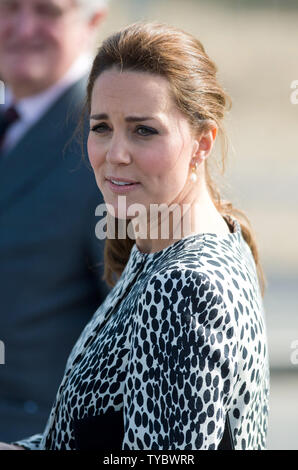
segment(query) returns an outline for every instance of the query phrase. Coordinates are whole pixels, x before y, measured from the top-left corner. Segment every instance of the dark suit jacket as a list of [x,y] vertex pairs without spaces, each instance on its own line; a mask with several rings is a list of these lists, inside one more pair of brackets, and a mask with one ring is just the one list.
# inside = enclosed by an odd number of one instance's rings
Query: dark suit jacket
[[75,139],[66,145],[72,136],[78,120],[86,87],[86,79],[78,82],[66,91],[40,120],[5,157],[0,159],[0,336],[5,345],[5,365],[0,365],[0,441],[8,441],[37,432],[44,426],[64,370],[66,359],[74,343],[84,326],[105,297],[108,290],[101,278],[103,270],[102,243],[95,236],[95,207],[103,202],[92,172],[82,158],[80,146]]

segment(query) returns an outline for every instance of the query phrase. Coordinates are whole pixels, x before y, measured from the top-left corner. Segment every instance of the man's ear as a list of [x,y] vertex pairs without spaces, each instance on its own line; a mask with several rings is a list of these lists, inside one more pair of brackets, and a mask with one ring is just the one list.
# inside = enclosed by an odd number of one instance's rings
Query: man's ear
[[214,125],[211,130],[213,139],[215,141],[217,134],[218,130],[217,126]]
[[107,14],[107,9],[104,9],[104,8],[100,10],[92,15],[92,16],[89,20],[89,26],[92,28],[96,28],[105,18]]

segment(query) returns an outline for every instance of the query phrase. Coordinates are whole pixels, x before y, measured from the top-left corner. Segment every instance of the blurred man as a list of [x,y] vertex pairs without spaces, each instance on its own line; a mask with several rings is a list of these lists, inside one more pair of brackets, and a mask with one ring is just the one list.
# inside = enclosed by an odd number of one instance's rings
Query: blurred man
[[0,337],[5,346],[5,364],[0,366],[0,441],[9,441],[38,432],[44,426],[64,369],[66,359],[81,330],[105,297],[107,289],[101,278],[103,265],[102,244],[95,236],[95,208],[102,200],[92,172],[81,160],[80,146],[72,139],[85,95],[87,73],[91,64],[87,54],[94,32],[107,12],[104,0],[0,0],[0,76],[5,84],[5,104],[0,104]]

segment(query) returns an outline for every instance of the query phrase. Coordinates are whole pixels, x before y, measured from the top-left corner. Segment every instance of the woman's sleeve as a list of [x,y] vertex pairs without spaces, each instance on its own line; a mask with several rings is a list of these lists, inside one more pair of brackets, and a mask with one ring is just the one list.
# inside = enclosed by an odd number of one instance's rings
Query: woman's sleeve
[[23,447],[27,450],[41,450],[40,448],[40,444],[43,437],[43,434],[37,434],[27,438],[17,441],[13,442],[10,444],[18,445]]
[[206,275],[190,270],[178,270],[174,269],[163,273],[158,273],[151,278],[139,299],[135,316],[131,345],[131,353],[124,393],[124,437],[121,449],[171,450],[217,449],[224,431],[226,412],[237,376],[237,340],[233,321],[217,288],[211,283]]

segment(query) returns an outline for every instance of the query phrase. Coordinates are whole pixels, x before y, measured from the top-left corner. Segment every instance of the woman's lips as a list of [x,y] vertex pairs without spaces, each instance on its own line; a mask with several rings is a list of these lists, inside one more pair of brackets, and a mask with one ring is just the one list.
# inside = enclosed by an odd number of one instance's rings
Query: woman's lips
[[129,192],[134,190],[140,186],[140,183],[132,183],[125,185],[118,185],[114,183],[110,180],[106,180],[107,183],[112,192],[119,194],[125,194]]

